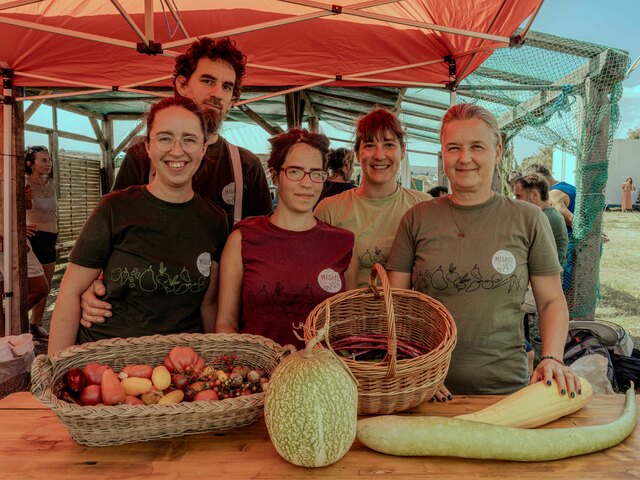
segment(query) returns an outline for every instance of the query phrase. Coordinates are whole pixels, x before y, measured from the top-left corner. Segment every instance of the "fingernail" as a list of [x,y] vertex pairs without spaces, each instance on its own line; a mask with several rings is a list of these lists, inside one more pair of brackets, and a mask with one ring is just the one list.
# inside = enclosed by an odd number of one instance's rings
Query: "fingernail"
[[450,394],[447,396],[448,400],[452,400],[453,398],[454,397]]
[[551,380],[547,380],[546,384],[549,386],[551,386],[552,383]]
[[448,397],[442,396],[440,400],[443,402],[446,402],[447,398]]
[[432,397],[429,401],[429,403],[433,403],[435,401],[435,397]]
[[581,393],[581,389],[578,390],[578,395],[581,395],[582,391]]
[[566,390],[564,389],[562,389],[561,392],[562,395],[565,395],[566,394]]
[[573,392],[571,392],[570,396],[571,398],[575,398],[575,393]]

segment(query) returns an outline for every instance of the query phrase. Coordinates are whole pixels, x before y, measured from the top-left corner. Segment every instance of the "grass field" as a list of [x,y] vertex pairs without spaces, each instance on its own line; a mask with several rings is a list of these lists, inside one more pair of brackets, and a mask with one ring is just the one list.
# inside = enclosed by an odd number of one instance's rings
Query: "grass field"
[[604,213],[604,224],[603,229],[611,241],[605,244],[600,266],[601,299],[596,311],[596,318],[610,321],[620,324],[636,339],[640,339],[640,288],[638,278],[640,271],[640,213],[636,212],[621,213],[618,210]]

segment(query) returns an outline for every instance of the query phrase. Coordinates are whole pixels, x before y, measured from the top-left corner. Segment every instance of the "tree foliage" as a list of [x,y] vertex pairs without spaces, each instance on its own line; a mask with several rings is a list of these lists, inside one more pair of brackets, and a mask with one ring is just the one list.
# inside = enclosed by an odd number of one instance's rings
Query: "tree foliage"
[[631,139],[640,139],[640,126],[639,128],[633,129],[629,129],[628,132],[628,138]]
[[553,152],[555,148],[555,145],[549,145],[545,146],[541,146],[536,154],[529,156],[524,158],[520,166],[521,171],[525,171],[530,165],[535,163],[545,165],[551,172],[553,164]]

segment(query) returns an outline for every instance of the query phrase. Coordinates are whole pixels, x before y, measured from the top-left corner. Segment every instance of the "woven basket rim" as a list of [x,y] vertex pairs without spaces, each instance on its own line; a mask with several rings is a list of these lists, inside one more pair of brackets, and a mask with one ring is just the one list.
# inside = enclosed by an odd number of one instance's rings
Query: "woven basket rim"
[[34,381],[31,391],[39,401],[50,407],[62,418],[120,418],[148,416],[152,417],[161,413],[174,415],[196,411],[218,414],[228,411],[249,408],[262,407],[264,400],[265,392],[215,401],[181,402],[176,404],[158,405],[131,405],[125,404],[110,406],[82,406],[59,399],[53,392],[53,385],[43,386],[41,378],[46,369],[50,369],[52,378],[56,366],[81,354],[97,353],[121,346],[148,346],[152,344],[167,345],[167,354],[174,345],[189,344],[197,349],[200,345],[223,342],[229,345],[242,343],[260,345],[273,351],[273,360],[277,362],[282,357],[296,349],[292,345],[281,346],[272,340],[258,335],[229,333],[211,333],[207,334],[195,333],[186,334],[156,335],[141,337],[107,339],[80,345],[71,346],[52,357],[43,354],[37,356],[32,365],[32,377]]

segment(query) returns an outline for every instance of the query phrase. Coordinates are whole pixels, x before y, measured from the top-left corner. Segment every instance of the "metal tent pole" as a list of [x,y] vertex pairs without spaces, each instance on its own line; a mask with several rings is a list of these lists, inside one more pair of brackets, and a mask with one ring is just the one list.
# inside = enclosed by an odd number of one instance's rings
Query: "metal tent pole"
[[4,97],[3,108],[3,148],[4,154],[3,158],[4,166],[3,172],[4,176],[3,189],[3,266],[4,274],[5,318],[5,336],[11,335],[12,315],[13,285],[12,274],[13,244],[12,226],[13,222],[12,175],[13,166],[12,147],[12,78],[13,70],[3,69],[3,93]]

